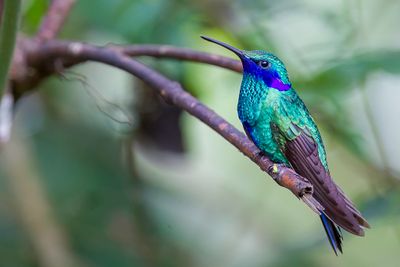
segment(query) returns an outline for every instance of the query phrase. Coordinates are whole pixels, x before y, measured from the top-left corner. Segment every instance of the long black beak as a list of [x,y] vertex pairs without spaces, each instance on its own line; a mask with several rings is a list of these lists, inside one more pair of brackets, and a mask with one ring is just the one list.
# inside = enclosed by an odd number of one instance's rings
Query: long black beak
[[223,42],[219,41],[209,37],[205,36],[202,36],[200,37],[210,42],[212,42],[221,46],[233,52],[241,58],[244,56],[243,51]]

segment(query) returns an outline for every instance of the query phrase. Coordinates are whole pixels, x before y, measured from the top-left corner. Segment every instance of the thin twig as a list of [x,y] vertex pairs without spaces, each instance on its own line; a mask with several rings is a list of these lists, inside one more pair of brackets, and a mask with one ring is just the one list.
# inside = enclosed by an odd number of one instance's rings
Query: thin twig
[[153,88],[168,102],[181,108],[200,120],[213,129],[258,165],[261,169],[269,174],[277,183],[291,191],[299,198],[306,197],[305,202],[314,210],[319,207],[315,199],[312,198],[313,188],[310,182],[296,173],[291,169],[285,166],[275,164],[267,157],[262,155],[261,151],[240,131],[194,97],[183,89],[179,83],[171,80],[154,70],[134,60],[117,49],[98,47],[86,44],[74,42],[50,41],[41,45],[41,49],[32,55],[31,61],[42,60],[52,61],[60,59],[81,62],[90,60],[107,64],[119,68],[128,72],[142,80]]
[[226,57],[208,53],[185,48],[181,48],[167,45],[153,45],[150,44],[146,45],[119,46],[109,46],[116,49],[117,49],[126,54],[134,57],[139,56],[149,56],[159,58],[171,58],[179,60],[184,60],[196,62],[209,64],[232,70],[238,72],[242,72],[242,65],[239,60],[235,60],[231,58]]
[[75,2],[75,0],[53,0],[51,3],[47,13],[43,19],[36,37],[38,40],[43,41],[54,39],[64,24],[67,18],[69,13]]

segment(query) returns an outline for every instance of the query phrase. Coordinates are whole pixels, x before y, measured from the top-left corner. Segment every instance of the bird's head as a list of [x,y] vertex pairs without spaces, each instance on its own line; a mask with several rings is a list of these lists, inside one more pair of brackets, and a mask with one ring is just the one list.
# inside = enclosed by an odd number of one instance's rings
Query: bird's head
[[260,50],[247,51],[238,49],[230,45],[206,36],[200,36],[206,40],[215,43],[231,51],[237,55],[240,59],[242,63],[244,76],[250,76],[263,81],[269,87],[274,88],[281,91],[285,91],[291,89],[291,84],[289,80],[287,71],[285,66],[279,58],[270,53]]

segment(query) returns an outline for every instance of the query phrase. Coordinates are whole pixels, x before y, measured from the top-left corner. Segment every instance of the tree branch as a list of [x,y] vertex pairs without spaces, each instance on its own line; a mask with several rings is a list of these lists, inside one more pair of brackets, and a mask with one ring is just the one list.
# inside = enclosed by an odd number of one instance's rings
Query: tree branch
[[61,29],[65,22],[67,18],[69,13],[75,2],[75,0],[52,0],[52,1],[47,13],[43,19],[40,27],[36,37],[38,40],[43,41],[49,40],[55,38],[58,33]]
[[[18,97],[19,96],[35,87],[40,81],[48,76],[58,72],[57,67],[61,67],[68,68],[83,62],[81,58],[59,58],[57,66],[52,62],[48,60],[48,55],[42,52],[42,42],[38,42],[33,39],[21,39],[19,42],[19,50],[23,55],[14,69],[12,78],[14,94]],[[218,66],[238,72],[242,72],[242,66],[240,62],[231,58],[185,48],[176,47],[167,45],[152,45],[132,45],[128,46],[114,45],[108,45],[107,48],[115,50],[132,57],[147,56],[159,58],[167,58],[179,60],[184,60]]]
[[184,60],[196,62],[209,64],[232,70],[238,72],[242,72],[242,65],[240,61],[230,58],[204,52],[200,52],[195,50],[185,48],[181,48],[167,45],[134,45],[130,46],[110,46],[112,47],[121,51],[121,52],[133,57],[142,56],[149,56],[159,58],[171,58],[179,60]]
[[82,62],[90,60],[107,64],[119,68],[128,72],[142,80],[152,87],[168,102],[181,108],[200,120],[213,129],[259,166],[264,171],[268,173],[277,183],[293,192],[298,197],[308,204],[317,214],[322,208],[319,204],[312,196],[313,188],[310,182],[296,173],[291,169],[283,165],[274,164],[270,159],[262,155],[261,151],[241,132],[213,111],[183,89],[179,83],[169,79],[152,69],[132,59],[121,51],[120,49],[99,47],[81,43],[73,42],[49,41],[41,45],[41,49],[34,54],[30,60],[41,60],[47,57],[47,61],[64,60],[71,60],[77,62]]

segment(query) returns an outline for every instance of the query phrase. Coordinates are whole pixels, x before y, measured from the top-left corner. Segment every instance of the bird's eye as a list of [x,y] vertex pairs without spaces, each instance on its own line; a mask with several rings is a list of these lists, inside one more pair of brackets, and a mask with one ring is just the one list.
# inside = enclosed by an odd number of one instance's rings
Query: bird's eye
[[263,61],[259,61],[258,64],[260,67],[264,68],[264,69],[269,67],[270,65],[271,64],[267,61],[261,60]]

